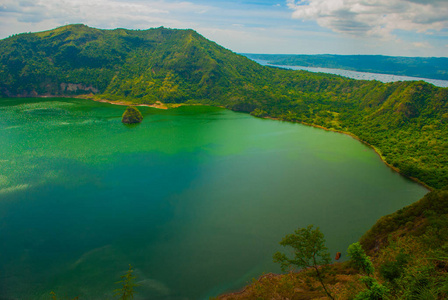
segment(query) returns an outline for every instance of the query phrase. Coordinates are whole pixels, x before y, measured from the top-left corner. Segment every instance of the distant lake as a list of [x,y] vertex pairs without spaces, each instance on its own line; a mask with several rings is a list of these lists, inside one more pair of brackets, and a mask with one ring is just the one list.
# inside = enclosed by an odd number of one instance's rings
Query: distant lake
[[125,107],[79,99],[3,99],[0,105],[0,299],[49,299],[50,290],[63,299],[111,299],[116,283],[132,264],[138,283],[136,299],[203,299],[239,288],[264,272],[279,272],[279,267],[272,262],[272,256],[283,236],[309,224],[319,226],[325,235],[332,256],[340,250],[345,258],[346,247],[355,241],[381,217],[420,199],[428,190],[390,170],[372,149],[348,136],[302,125],[258,118],[220,108],[203,106],[187,106],[169,110],[140,107],[145,119],[140,125],[126,126],[120,122]]
[[403,81],[417,81],[422,80],[429,83],[439,87],[448,87],[448,80],[442,80],[423,78],[385,74],[362,72],[354,71],[338,69],[327,68],[313,67],[293,66],[283,65],[276,65],[270,64],[265,60],[251,59],[262,65],[297,70],[303,70],[313,72],[317,72],[333,74],[359,80],[375,80],[386,83],[390,82]]

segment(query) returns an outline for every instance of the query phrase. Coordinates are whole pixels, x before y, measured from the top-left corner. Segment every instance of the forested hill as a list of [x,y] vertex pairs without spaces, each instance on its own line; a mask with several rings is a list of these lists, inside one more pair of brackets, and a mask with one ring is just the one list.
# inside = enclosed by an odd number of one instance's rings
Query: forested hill
[[70,25],[46,32],[16,35],[0,42],[1,77],[5,79],[0,82],[1,94],[5,96],[54,95],[63,95],[93,93],[116,99],[125,97],[144,103],[151,103],[158,100],[166,102],[184,102],[188,100],[203,101],[211,97],[218,101],[231,87],[242,86],[247,81],[259,82],[257,74],[270,72],[241,56],[235,54],[206,39],[192,30],[173,30],[161,28],[139,31],[121,29],[111,30],[100,30],[81,25]]
[[311,55],[287,55],[265,54],[243,54],[246,56],[253,59],[265,60],[274,65],[285,65],[309,67],[317,67],[339,69],[366,72],[398,75],[434,79],[448,80],[448,57],[400,57],[376,55],[333,55],[329,54]]
[[434,189],[448,185],[448,89],[435,87],[425,82],[401,82],[384,84],[376,81],[357,81],[333,75],[278,69],[261,66],[245,57],[234,53],[206,39],[192,30],[176,30],[161,28],[140,31],[120,29],[112,30],[100,30],[81,25],[69,25],[45,32],[16,35],[0,41],[0,93],[3,97],[14,96],[45,96],[93,94],[89,97],[151,104],[157,101],[168,103],[198,103],[224,106],[234,110],[247,112],[260,117],[274,117],[282,120],[302,122],[351,133],[377,148],[385,160],[406,175],[417,178]]

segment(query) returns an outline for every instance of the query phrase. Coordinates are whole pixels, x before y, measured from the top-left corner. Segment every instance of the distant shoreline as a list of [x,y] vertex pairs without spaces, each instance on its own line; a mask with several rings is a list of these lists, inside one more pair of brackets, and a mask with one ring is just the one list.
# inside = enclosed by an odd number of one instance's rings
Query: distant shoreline
[[130,106],[144,106],[149,107],[166,110],[172,108],[181,107],[179,106],[184,106],[186,105],[182,103],[170,104],[166,104],[159,101],[155,101],[157,102],[153,104],[136,104],[129,101],[125,101],[119,100],[115,101],[104,99],[100,99],[94,98],[92,94],[88,95],[85,95],[73,97],[76,98],[90,100],[97,102],[113,104],[113,105]]
[[430,191],[434,189],[429,186],[423,182],[416,178],[405,175],[401,173],[399,169],[392,165],[387,162],[379,149],[365,141],[361,139],[353,133],[334,129],[327,128],[319,125],[311,124],[299,121],[287,121],[267,116],[268,117],[263,117],[264,119],[268,119],[287,122],[296,123],[321,129],[328,131],[334,132],[350,136],[351,138],[355,139],[373,149],[378,156],[379,156],[383,163],[394,171],[407,178],[419,184]]
[[[387,162],[379,149],[365,141],[361,139],[353,133],[334,129],[327,128],[319,125],[311,124],[305,122],[295,121],[287,121],[272,117],[268,116],[261,118],[268,119],[293,123],[298,123],[303,125],[317,128],[338,133],[347,135],[354,139],[355,139],[373,149],[380,158],[384,164],[394,171],[407,178],[419,184],[425,188],[429,191],[432,191],[433,189],[423,182],[416,178],[405,175],[401,173],[399,169],[392,165]],[[128,101],[115,101],[103,99],[94,99],[91,95],[86,96],[78,96],[78,98],[117,105],[128,106],[144,106],[167,110],[167,109],[176,108],[181,106],[185,106],[204,105],[202,104],[185,104],[181,103],[177,104],[166,104],[158,101],[154,104],[134,104]]]
[[[298,54],[294,55],[282,54],[264,54],[242,53],[241,54],[263,65],[268,65],[280,67],[304,69],[309,71],[329,73],[346,76],[338,73],[333,73],[333,71],[344,71],[368,74],[386,75],[402,77],[391,81],[413,80],[436,81],[431,83],[436,85],[444,83],[441,87],[447,87],[448,75],[448,57],[404,57],[373,55],[340,55],[324,54],[310,55]],[[347,77],[358,79],[350,76]],[[376,80],[382,81],[380,78]]]

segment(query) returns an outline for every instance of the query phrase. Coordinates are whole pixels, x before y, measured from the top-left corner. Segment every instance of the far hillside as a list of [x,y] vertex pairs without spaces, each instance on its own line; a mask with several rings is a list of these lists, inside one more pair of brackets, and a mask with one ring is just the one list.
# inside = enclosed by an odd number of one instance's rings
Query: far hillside
[[332,55],[328,54],[314,55],[300,55],[256,54],[243,54],[252,59],[267,60],[270,64],[279,65],[284,65],[310,67],[316,67],[340,69],[364,72],[388,74],[443,80],[448,80],[448,58],[444,57],[439,58],[433,57],[399,57],[376,55]]

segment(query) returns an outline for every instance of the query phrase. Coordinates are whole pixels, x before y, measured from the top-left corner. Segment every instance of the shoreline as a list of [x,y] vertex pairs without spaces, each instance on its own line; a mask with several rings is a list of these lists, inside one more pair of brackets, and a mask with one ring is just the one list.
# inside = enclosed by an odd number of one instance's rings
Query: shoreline
[[[376,147],[361,139],[353,133],[334,129],[327,128],[322,126],[298,121],[287,121],[272,117],[268,116],[261,118],[265,119],[269,119],[279,121],[294,123],[302,124],[303,125],[321,129],[346,135],[360,142],[374,150],[384,164],[394,171],[405,177],[426,188],[430,193],[434,189],[423,182],[416,178],[408,176],[402,174],[398,168],[388,163],[382,155],[380,150]],[[158,101],[154,104],[133,104],[127,101],[114,101],[103,99],[96,99],[84,97],[83,99],[93,100],[94,101],[113,104],[116,105],[125,105],[142,106],[146,106],[155,108],[160,109],[167,109],[174,108],[182,106],[191,105],[203,105],[201,104],[178,104],[168,105]]]
[[[398,173],[402,176],[411,180],[427,189],[429,192],[435,190],[423,182],[416,178],[405,175],[400,172],[400,170],[387,162],[379,149],[365,141],[361,139],[353,133],[334,129],[327,128],[320,125],[305,123],[307,122],[295,121],[288,121],[273,117],[266,116],[264,117],[257,117],[255,118],[268,119],[285,122],[301,124],[303,125],[317,128],[350,136],[351,138],[355,139],[360,142],[374,150],[384,164],[394,171]],[[180,103],[170,104],[162,103],[160,100],[153,104],[135,104],[129,101],[114,101],[105,99],[101,99],[95,98],[93,94],[85,94],[87,95],[69,96],[40,96],[43,98],[53,98],[57,97],[66,98],[73,98],[89,100],[97,102],[106,103],[115,105],[128,106],[143,106],[166,110],[183,106],[189,106],[204,105],[202,104],[188,104]],[[226,108],[222,106],[215,106],[224,108]],[[236,112],[244,113],[245,112],[235,111]]]
[[[360,142],[374,150],[374,151],[380,158],[382,162],[392,170],[422,186],[429,191],[433,191],[433,188],[416,178],[408,176],[402,174],[398,168],[388,163],[382,155],[380,150],[376,147],[361,139],[353,133],[334,129],[327,128],[319,125],[311,124],[305,122],[295,121],[287,121],[272,117],[268,116],[260,118],[264,119],[269,119],[279,121],[294,123],[302,124],[303,125],[321,129],[346,135]],[[128,101],[114,101],[103,99],[94,99],[92,96],[94,95],[79,96],[78,98],[96,101],[97,102],[107,103],[117,105],[123,105],[144,106],[167,110],[167,109],[174,108],[187,105],[203,105],[201,104],[176,104],[168,105],[158,101],[154,104],[133,104]]]
[[349,136],[354,139],[373,149],[375,153],[379,156],[382,162],[387,166],[394,171],[398,173],[402,176],[411,180],[427,189],[429,192],[435,190],[417,178],[412,177],[402,174],[398,168],[388,163],[382,155],[380,150],[376,147],[361,139],[353,133],[334,129],[327,128],[322,126],[298,121],[287,121],[272,117],[267,116],[261,118],[265,119],[269,119],[279,121],[294,123],[302,124],[303,125],[321,129],[332,132],[343,134]]
[[[106,103],[115,105],[126,106],[138,106],[151,107],[153,108],[167,110],[167,109],[176,108],[181,106],[185,106],[186,105],[182,103],[170,104],[166,104],[159,101],[155,101],[157,102],[153,104],[136,104],[129,101],[119,101],[121,100],[113,101],[111,100],[94,98],[93,95],[89,94],[91,95],[84,95],[73,97],[76,98],[90,100],[97,102]],[[188,105],[192,105],[194,104],[190,104]]]

